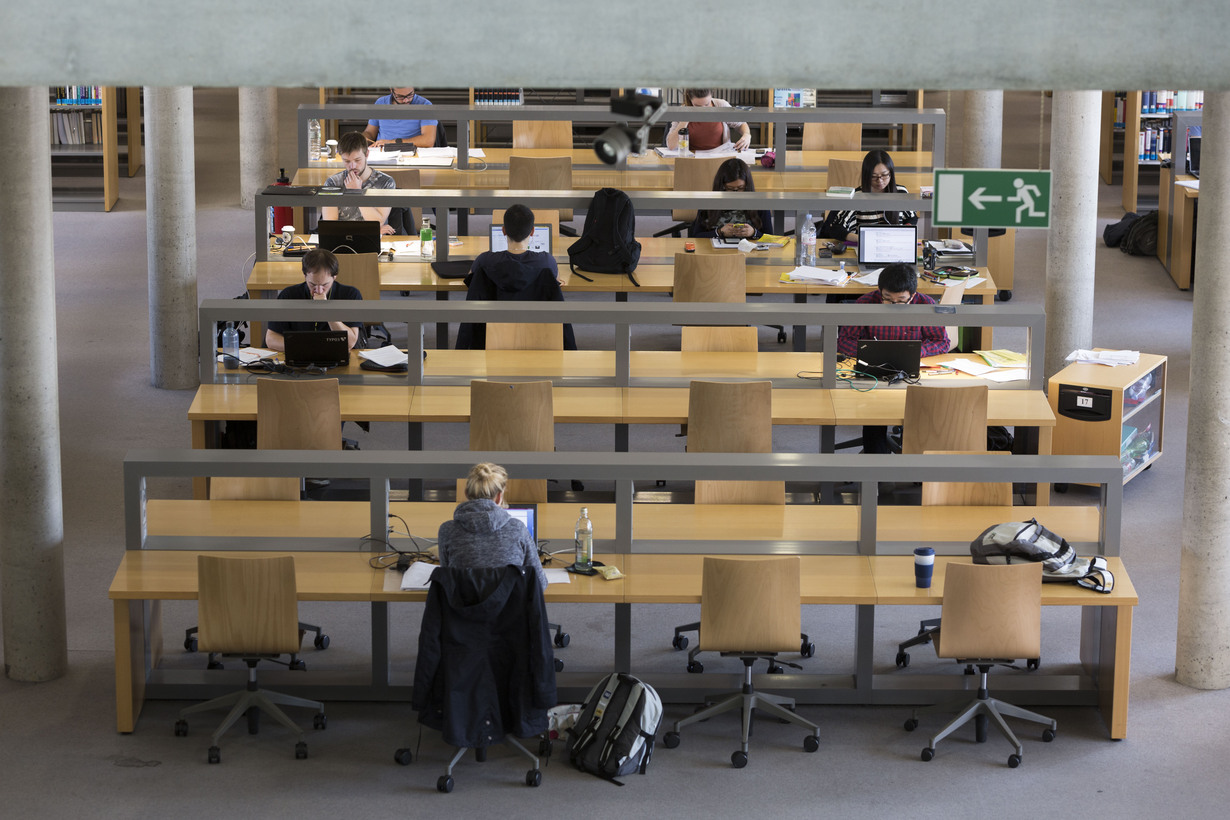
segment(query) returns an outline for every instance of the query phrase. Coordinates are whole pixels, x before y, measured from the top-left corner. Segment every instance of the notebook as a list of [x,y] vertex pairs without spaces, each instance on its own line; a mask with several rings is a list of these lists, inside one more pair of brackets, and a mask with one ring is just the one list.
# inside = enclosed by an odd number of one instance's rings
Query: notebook
[[348,334],[344,331],[329,330],[321,331],[288,331],[284,332],[285,357],[287,365],[294,367],[311,367],[326,368],[343,366],[349,363],[350,352],[348,342]]
[[[552,252],[552,226],[548,224],[536,224],[532,235],[529,240],[528,250],[535,252],[545,252],[549,254]],[[503,234],[502,225],[492,224],[490,228],[490,251],[495,252],[507,250],[508,246],[508,238]]]
[[333,220],[320,220],[317,225],[318,247],[334,253],[379,253],[381,249],[380,240],[380,223],[372,220],[353,221]]
[[857,341],[855,372],[861,376],[896,381],[905,378],[915,379],[919,377],[921,354],[921,340],[864,340]]
[[860,268],[868,267],[875,268],[896,263],[915,264],[917,256],[917,226],[859,226],[858,263]]

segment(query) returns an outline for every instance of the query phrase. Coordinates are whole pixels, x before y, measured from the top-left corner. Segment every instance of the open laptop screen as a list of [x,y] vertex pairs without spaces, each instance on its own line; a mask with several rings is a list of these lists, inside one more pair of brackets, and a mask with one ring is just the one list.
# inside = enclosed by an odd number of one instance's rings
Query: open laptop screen
[[[528,246],[529,251],[552,253],[552,230],[550,224],[536,224]],[[490,251],[495,252],[507,250],[508,246],[508,238],[503,233],[502,226],[498,224],[491,224],[490,229]]]
[[900,263],[915,264],[917,256],[917,226],[860,226],[859,233],[858,264],[861,267],[882,267],[889,264]]
[[537,504],[508,504],[507,511],[510,516],[522,522],[526,527],[529,533],[531,539],[536,545],[538,540],[537,531]]

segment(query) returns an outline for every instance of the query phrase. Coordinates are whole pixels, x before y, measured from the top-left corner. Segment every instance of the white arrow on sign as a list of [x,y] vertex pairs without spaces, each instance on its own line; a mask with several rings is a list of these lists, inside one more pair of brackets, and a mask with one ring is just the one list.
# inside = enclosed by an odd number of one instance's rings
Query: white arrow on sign
[[1003,200],[1002,196],[996,195],[984,195],[985,187],[978,187],[967,199],[979,210],[985,210],[984,202],[999,202]]

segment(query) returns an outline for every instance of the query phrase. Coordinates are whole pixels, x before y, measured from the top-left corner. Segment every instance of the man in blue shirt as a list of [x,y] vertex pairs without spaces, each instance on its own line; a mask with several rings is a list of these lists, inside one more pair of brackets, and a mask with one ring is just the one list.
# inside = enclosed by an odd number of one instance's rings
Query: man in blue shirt
[[[437,121],[431,120],[375,118],[370,120],[363,134],[374,146],[382,146],[389,143],[409,143],[421,147],[430,147],[435,144],[436,138]],[[376,100],[376,105],[431,105],[430,101],[415,93],[414,87],[393,87],[390,94]]]

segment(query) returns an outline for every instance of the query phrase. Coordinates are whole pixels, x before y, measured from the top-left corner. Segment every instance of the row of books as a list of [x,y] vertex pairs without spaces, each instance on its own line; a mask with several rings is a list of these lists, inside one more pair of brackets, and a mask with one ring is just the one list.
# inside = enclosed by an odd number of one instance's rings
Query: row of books
[[1172,129],[1167,126],[1147,126],[1141,129],[1138,139],[1138,161],[1151,161],[1170,160],[1172,152]]
[[95,86],[65,86],[65,87],[51,87],[51,97],[54,104],[59,105],[101,105],[101,87]]
[[51,111],[50,116],[51,145],[80,145],[97,144],[102,142],[101,111]]
[[1201,110],[1203,106],[1203,91],[1156,90],[1156,91],[1141,91],[1141,114],[1167,114],[1176,111]]
[[509,105],[524,105],[525,101],[523,88],[474,88],[474,104],[478,106]]

